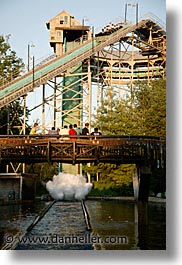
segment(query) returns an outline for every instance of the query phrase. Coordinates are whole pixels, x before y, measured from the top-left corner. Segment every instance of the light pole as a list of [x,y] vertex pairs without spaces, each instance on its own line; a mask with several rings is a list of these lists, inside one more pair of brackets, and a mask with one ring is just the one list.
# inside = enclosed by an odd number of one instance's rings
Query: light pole
[[84,34],[84,30],[85,22],[89,21],[89,19],[85,17],[82,19],[82,38]]
[[135,7],[136,8],[136,12],[135,16],[136,14],[135,20],[136,18],[136,25],[138,25],[138,2],[136,3],[126,3],[125,6],[125,22],[126,24],[127,14],[127,8],[128,6]]
[[124,21],[126,24],[127,16],[127,8],[128,4],[126,2],[125,7],[125,21]]
[[35,59],[33,55],[33,71],[32,78],[33,76],[32,81],[32,85],[34,89],[34,82],[35,78],[34,74],[35,74],[34,70],[35,66]]
[[136,23],[138,26],[138,1],[136,4]]
[[7,34],[5,37],[6,42],[9,44],[9,40],[11,36],[11,34]]
[[88,22],[90,20],[86,17],[83,17],[82,22],[82,26],[85,26],[85,22]]
[[30,53],[30,49],[36,46],[32,43],[28,43],[28,72],[30,69],[30,58],[31,60]]

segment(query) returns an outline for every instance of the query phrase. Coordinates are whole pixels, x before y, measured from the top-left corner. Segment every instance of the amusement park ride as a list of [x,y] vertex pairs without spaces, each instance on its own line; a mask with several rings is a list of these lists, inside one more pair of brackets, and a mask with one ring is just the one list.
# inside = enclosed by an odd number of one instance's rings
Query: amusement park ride
[[[149,85],[151,80],[166,77],[166,31],[164,26],[154,16],[150,16],[133,24],[125,19],[125,21],[118,20],[110,23],[97,33],[91,28],[78,21],[70,14],[66,11],[62,11],[47,23],[47,27],[50,32],[50,44],[54,51],[54,54],[29,68],[29,71],[19,76],[8,81],[1,80],[0,87],[0,109],[10,104],[21,97],[24,110],[24,120],[19,133],[25,135],[26,105],[28,95],[41,88],[41,102],[33,107],[32,111],[36,109],[40,109],[41,115],[42,135],[45,135],[50,127],[60,128],[75,122],[81,128],[86,121],[91,124],[92,116],[93,92],[94,92],[97,107],[101,105],[104,98],[110,101],[115,97],[122,98],[124,92],[132,94],[135,81],[147,81]],[[66,162],[75,164],[83,161],[87,162],[107,160],[108,162],[114,156],[119,163],[129,163],[125,160],[131,159],[133,163],[138,163],[138,159],[144,159],[144,165],[147,160],[144,157],[156,163],[161,163],[164,167],[165,159],[165,139],[117,139],[97,139],[99,145],[92,139],[78,139],[74,142],[69,140],[66,144],[61,138],[57,139],[38,139],[22,138],[18,139],[7,136],[7,139],[0,139],[0,152],[1,156],[0,161],[7,161],[10,156],[12,161],[25,163],[26,154],[32,159],[37,156],[38,161],[55,161],[64,163],[62,153],[64,153]],[[52,120],[47,123],[46,118],[46,112],[49,108],[52,114]],[[85,147],[87,154],[82,153]],[[46,92],[51,90],[51,94]],[[112,144],[118,140],[117,144]],[[54,144],[57,140],[57,146]],[[16,159],[16,151],[18,155]]]
[[[111,22],[96,34],[93,32],[93,28],[86,26],[75,19],[72,15],[65,11],[63,11],[46,23],[50,33],[50,44],[54,51],[54,54],[38,63],[33,65],[29,71],[14,79],[5,82],[1,79],[0,90],[0,108],[7,106],[16,99],[21,98],[25,109],[27,96],[37,90],[38,86],[42,90],[40,103],[34,106],[32,110],[39,109],[41,113],[42,132],[46,134],[46,130],[52,126],[57,127],[61,127],[66,124],[75,123],[82,127],[85,122],[91,122],[92,114],[92,104],[96,97],[96,105],[99,106],[104,98],[110,100],[115,96],[121,98],[124,93],[132,93],[135,80],[147,80],[149,84],[151,80],[166,76],[166,32],[164,27],[154,16],[138,21],[134,24],[126,20]],[[48,109],[52,114],[52,120],[47,124],[46,118]],[[23,122],[21,132],[25,134],[25,122]],[[47,95],[49,90],[53,91]],[[93,100],[93,92],[95,96]]]

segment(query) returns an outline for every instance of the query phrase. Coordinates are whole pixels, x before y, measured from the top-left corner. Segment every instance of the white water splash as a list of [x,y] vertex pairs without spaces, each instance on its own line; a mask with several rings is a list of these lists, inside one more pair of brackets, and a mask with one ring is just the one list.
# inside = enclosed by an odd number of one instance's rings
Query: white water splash
[[59,173],[59,175],[55,175],[53,176],[53,180],[46,183],[46,187],[53,199],[58,200],[80,200],[84,199],[87,194],[88,194],[92,187],[92,183],[87,183],[85,177],[84,177],[80,175],[75,175],[63,173]]

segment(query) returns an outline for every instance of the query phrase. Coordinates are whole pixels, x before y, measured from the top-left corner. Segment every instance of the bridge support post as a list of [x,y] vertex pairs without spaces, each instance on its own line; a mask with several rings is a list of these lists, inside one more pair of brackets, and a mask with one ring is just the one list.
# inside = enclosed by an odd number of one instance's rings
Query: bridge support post
[[141,249],[147,249],[148,243],[148,206],[149,188],[151,172],[151,167],[149,166],[141,166],[136,171],[134,175],[135,178],[139,177],[138,180],[138,197],[137,199],[138,201],[136,205],[137,210],[138,228],[138,244],[137,244],[140,248]]
[[75,165],[76,157],[76,143],[77,142],[73,141],[73,159],[72,164]]
[[148,231],[148,202],[138,201],[138,247],[142,250],[148,249],[149,229]]
[[140,173],[139,188],[138,201],[146,202],[148,201],[149,193],[149,188],[151,172],[151,167],[149,166],[144,166],[140,167]]
[[139,188],[139,177],[137,168],[135,167],[132,174],[133,182],[133,186],[134,196],[135,200],[138,200]]
[[48,141],[47,148],[47,154],[46,152],[47,162],[50,163],[51,163],[51,143],[52,142]]

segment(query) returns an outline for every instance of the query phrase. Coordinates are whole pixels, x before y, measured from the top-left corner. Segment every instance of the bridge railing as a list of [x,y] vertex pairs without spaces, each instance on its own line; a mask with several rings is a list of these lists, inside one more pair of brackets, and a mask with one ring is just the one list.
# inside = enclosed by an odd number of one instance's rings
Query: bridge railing
[[165,138],[150,136],[136,136],[126,135],[122,136],[118,135],[116,136],[104,135],[100,136],[90,135],[86,136],[64,135],[16,135],[18,136],[10,135],[0,136],[0,163],[18,162],[25,163],[55,162],[66,163],[70,163],[74,164],[79,163],[101,162],[105,163],[138,164],[145,164],[149,163],[164,168],[166,163],[165,153],[166,155],[166,145]]
[[32,135],[0,135],[0,143],[2,139],[44,139],[60,139],[60,141],[63,137],[65,141],[71,138],[78,139],[90,140],[93,139],[105,139],[109,140],[116,139],[124,139],[133,140],[131,139],[140,140],[149,140],[162,141],[166,141],[166,138],[158,136],[154,136],[138,135],[69,135],[47,134],[36,134]]

